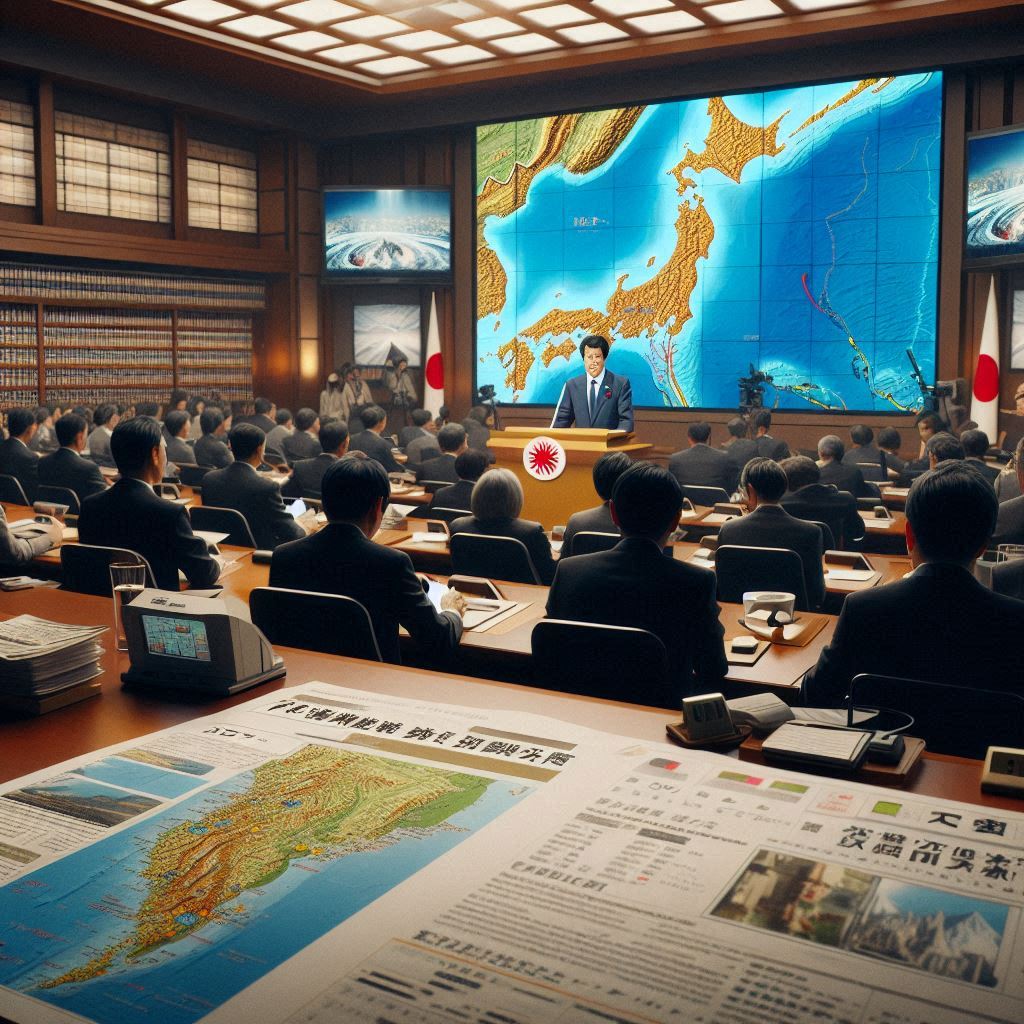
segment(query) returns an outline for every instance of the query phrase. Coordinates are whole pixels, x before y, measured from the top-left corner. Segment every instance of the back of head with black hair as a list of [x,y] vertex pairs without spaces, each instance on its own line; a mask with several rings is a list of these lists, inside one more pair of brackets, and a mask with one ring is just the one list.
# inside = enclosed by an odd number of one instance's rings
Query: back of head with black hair
[[254,412],[259,415],[267,415],[273,407],[275,405],[271,400],[264,397],[259,397],[255,399],[254,406]]
[[779,464],[768,458],[756,458],[747,463],[741,474],[740,483],[741,489],[751,486],[760,502],[777,502],[785,492],[787,487],[787,475]]
[[484,406],[478,405],[471,407],[466,417],[486,426],[489,410]]
[[164,417],[164,425],[167,432],[171,437],[178,437],[186,424],[190,423],[190,418],[187,412],[183,410],[173,410]]
[[802,487],[820,482],[820,470],[814,460],[804,456],[792,456],[783,460],[778,464],[786,476],[789,491],[795,491]]
[[412,409],[410,416],[413,425],[422,428],[431,421],[432,417],[431,413],[427,410],[420,408]]
[[748,431],[748,423],[741,417],[734,417],[727,422],[727,429],[730,435],[736,438],[746,438]]
[[386,419],[386,413],[384,409],[377,405],[371,405],[363,409],[360,415],[363,425],[366,430],[372,430]]
[[926,444],[925,449],[928,455],[934,455],[937,464],[951,460],[962,460],[964,456],[964,451],[958,439],[949,433],[942,432],[933,435]]
[[71,446],[78,435],[87,430],[87,422],[84,416],[72,412],[64,414],[55,422],[55,430],[59,444],[63,447]]
[[942,432],[947,430],[947,425],[943,419],[934,412],[922,411],[916,418],[915,423],[927,423],[934,432]]
[[480,478],[487,468],[488,462],[487,453],[477,449],[468,449],[456,457],[454,469],[460,480],[475,481]]
[[878,446],[883,449],[891,451],[896,451],[901,447],[902,439],[900,434],[895,428],[885,428],[879,432],[878,439]]
[[618,477],[612,491],[611,500],[617,522],[624,536],[642,536],[660,540],[678,521],[683,499],[682,485],[667,469],[647,461],[635,463]]
[[835,435],[826,435],[820,439],[817,446],[818,455],[837,461],[841,461],[845,453],[845,446],[839,437]]
[[609,343],[603,336],[597,335],[588,335],[581,340],[579,347],[580,356],[584,356],[585,349],[590,348],[600,348],[605,358],[607,358],[609,351]]
[[7,418],[9,434],[13,437],[19,437],[28,431],[36,422],[36,415],[34,411],[26,408],[13,408],[8,411]]
[[295,416],[295,426],[298,431],[308,431],[314,424],[318,418],[318,413],[314,410],[308,407],[304,407],[299,409]]
[[610,500],[614,486],[619,477],[633,466],[633,460],[624,452],[606,452],[595,462],[592,472],[594,488],[600,498],[604,501]]
[[243,461],[248,459],[265,443],[266,435],[262,429],[251,423],[241,423],[232,427],[228,436],[228,443],[236,460]]
[[347,441],[349,435],[348,425],[339,420],[334,420],[321,426],[319,433],[319,440],[324,453],[333,454]]
[[767,431],[771,426],[772,420],[772,416],[770,411],[766,409],[759,409],[753,416],[752,422],[755,430],[764,428]]
[[929,561],[946,561],[964,564],[972,560],[987,543],[994,529],[998,512],[998,500],[990,483],[972,467],[956,460],[944,462],[919,477],[912,485],[906,502],[906,515],[921,554]]
[[449,423],[439,430],[437,436],[438,445],[442,453],[453,453],[458,451],[466,442],[467,435],[464,427],[459,424]]
[[278,408],[275,418],[277,425],[286,425],[291,422],[293,417],[291,411],[285,408]]
[[118,407],[112,403],[102,403],[95,408],[93,415],[93,421],[96,427],[104,426],[108,423],[112,417],[118,413]]
[[211,405],[204,409],[200,416],[200,425],[203,436],[215,433],[224,421],[225,417],[219,408]]
[[182,389],[173,389],[170,394],[168,405],[168,411],[174,411],[179,402],[188,402],[188,392]]
[[850,430],[850,436],[853,443],[858,446],[868,446],[874,439],[874,432],[869,426],[863,425],[855,425]]
[[135,408],[136,416],[154,417],[158,417],[160,409],[159,403],[153,402],[135,402]]
[[137,416],[117,424],[112,433],[110,444],[112,456],[120,473],[124,475],[134,475],[140,473],[150,460],[153,450],[160,447],[163,441],[160,423],[155,418],[147,416]]
[[386,504],[390,497],[390,486],[385,469],[376,460],[347,457],[338,460],[329,466],[322,479],[321,492],[324,511],[330,520],[361,521],[375,506],[378,500]]
[[53,414],[53,410],[46,406],[40,406],[35,411],[35,420],[37,424],[41,424]]
[[688,426],[687,435],[689,439],[697,443],[707,443],[711,435],[711,425],[705,422],[701,421],[692,423]]
[[983,458],[990,445],[989,437],[985,432],[979,429],[971,429],[961,433],[959,438],[965,457]]

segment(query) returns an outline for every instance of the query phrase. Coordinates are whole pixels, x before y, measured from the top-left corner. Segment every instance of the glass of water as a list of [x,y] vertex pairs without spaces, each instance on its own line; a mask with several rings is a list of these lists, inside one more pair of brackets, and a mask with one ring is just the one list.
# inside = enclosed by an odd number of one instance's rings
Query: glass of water
[[127,651],[128,647],[123,622],[123,608],[129,604],[146,588],[146,568],[144,564],[136,563],[115,562],[109,565],[113,602],[114,629],[117,651]]

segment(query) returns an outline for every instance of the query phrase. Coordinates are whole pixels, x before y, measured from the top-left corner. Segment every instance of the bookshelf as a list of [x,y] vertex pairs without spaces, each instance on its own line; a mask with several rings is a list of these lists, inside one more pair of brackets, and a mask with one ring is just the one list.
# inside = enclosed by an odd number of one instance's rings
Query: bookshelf
[[252,349],[265,299],[264,282],[250,279],[196,278],[173,275],[0,263],[0,408],[51,402],[62,406],[105,402],[166,401],[173,387],[205,395],[217,392],[227,401],[252,399]]

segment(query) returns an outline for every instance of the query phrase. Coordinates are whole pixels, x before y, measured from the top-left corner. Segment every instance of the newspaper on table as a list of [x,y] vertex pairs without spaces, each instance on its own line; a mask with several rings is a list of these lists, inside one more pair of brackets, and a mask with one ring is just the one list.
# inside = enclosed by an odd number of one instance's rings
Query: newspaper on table
[[1023,1020],[1024,815],[739,763],[733,759],[597,733],[552,719],[442,705],[312,683],[258,698],[228,711],[70,761],[3,787],[0,798],[0,1013],[18,1021],[302,1022],[359,1024],[379,1021],[628,1022],[848,1021],[899,1024]]
[[106,630],[106,626],[77,625],[50,621],[26,613],[0,622],[0,659],[7,661],[25,660],[66,649],[84,641],[94,639]]
[[25,614],[0,622],[0,696],[48,696],[84,683],[101,675],[100,660],[104,649],[95,640],[108,628],[104,626],[84,626],[53,622]]

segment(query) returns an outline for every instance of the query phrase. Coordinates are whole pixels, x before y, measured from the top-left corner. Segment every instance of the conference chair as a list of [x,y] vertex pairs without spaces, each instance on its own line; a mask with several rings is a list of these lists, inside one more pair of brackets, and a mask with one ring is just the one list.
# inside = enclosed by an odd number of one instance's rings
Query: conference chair
[[160,483],[154,485],[154,490],[157,495],[172,500],[180,498],[180,492],[176,482],[169,482],[165,480]]
[[79,593],[109,597],[113,595],[109,567],[113,563],[122,562],[128,564],[144,565],[146,570],[146,586],[154,589],[156,585],[152,570],[146,558],[137,552],[122,548],[73,543],[60,545],[62,589]]
[[421,480],[419,485],[425,492],[432,495],[442,489],[452,485],[452,481],[426,480]]
[[16,477],[5,474],[0,474],[0,502],[26,506],[30,505],[21,483]]
[[587,623],[545,618],[536,624],[531,635],[532,660],[538,685],[563,692],[665,708],[678,708],[680,696],[670,685],[667,652],[662,640],[652,633],[639,628]]
[[194,506],[188,509],[193,529],[206,532],[228,534],[223,543],[231,545],[255,548],[257,547],[252,531],[245,517],[238,510],[209,506]]
[[[837,546],[836,538],[838,533],[833,531],[830,525],[822,521],[810,520],[806,520],[818,526],[822,533],[823,538],[824,550],[835,550]],[[842,537],[841,531],[838,536]]]
[[270,587],[257,587],[250,592],[249,605],[252,622],[260,629],[272,644],[380,662],[382,658],[369,614],[364,606],[355,599],[345,596]]
[[694,505],[712,507],[717,503],[729,503],[732,497],[725,489],[718,487],[686,484],[682,486],[684,498],[688,498]]
[[859,462],[855,465],[861,472],[864,480],[868,482],[877,483],[888,482],[888,476],[886,472],[878,462]]
[[75,516],[80,515],[81,504],[77,493],[69,488],[49,485],[38,485],[36,492],[36,500],[59,504],[68,506],[68,514]]
[[450,524],[456,520],[472,515],[472,511],[442,507],[432,507],[425,505],[414,508],[406,518],[415,519],[427,519],[440,520]]
[[717,597],[720,602],[742,603],[744,593],[750,591],[779,591],[795,594],[795,608],[802,611],[810,610],[804,578],[802,561],[797,553],[789,549],[732,545],[721,545],[716,549],[715,568],[717,579]]
[[617,546],[622,537],[619,533],[592,531],[579,531],[571,538],[570,551],[563,550],[562,554],[568,556],[580,555],[609,550]]
[[[969,685],[957,686],[904,678],[861,673],[852,679],[848,701],[849,710],[877,709],[892,722],[864,723],[864,728],[898,728],[903,725],[906,735],[924,738],[928,751],[967,758],[983,759],[989,746],[1021,747],[1024,743],[1024,698],[1015,693],[990,690]],[[898,721],[908,715],[913,721]],[[886,712],[902,713],[886,716]]]
[[287,465],[287,461],[282,453],[275,450],[265,448],[264,455],[264,460],[268,465],[277,466]]
[[523,543],[517,539],[500,536],[460,533],[456,533],[450,540],[452,572],[456,574],[479,576],[517,583],[540,584],[540,579],[528,551]]
[[202,466],[187,464],[183,464],[178,467],[179,471],[179,476],[182,484],[192,487],[197,492],[201,490],[202,481],[205,476],[213,467]]

